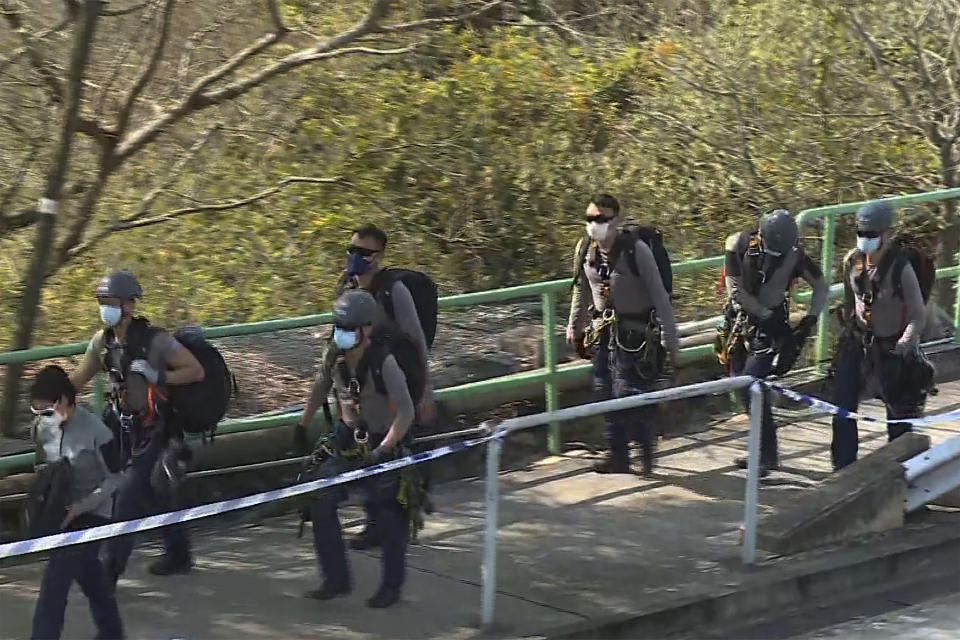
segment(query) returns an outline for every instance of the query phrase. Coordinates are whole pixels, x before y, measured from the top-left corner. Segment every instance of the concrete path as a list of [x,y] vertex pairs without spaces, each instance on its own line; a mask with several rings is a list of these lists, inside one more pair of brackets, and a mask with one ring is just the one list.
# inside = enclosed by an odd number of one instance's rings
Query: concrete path
[[[581,621],[654,610],[679,602],[734,590],[743,585],[891,547],[900,537],[935,526],[922,518],[881,543],[867,541],[817,553],[767,561],[760,567],[745,568],[739,560],[739,529],[743,516],[744,474],[731,463],[746,447],[746,421],[736,417],[706,432],[664,441],[654,478],[596,475],[588,469],[592,459],[584,451],[544,460],[524,470],[502,473],[498,566],[497,635],[523,636]],[[409,577],[402,604],[389,611],[370,611],[362,603],[377,587],[380,563],[376,554],[351,553],[356,588],[349,598],[321,604],[299,596],[318,584],[310,536],[295,538],[296,517],[270,520],[257,526],[225,528],[198,537],[197,570],[190,576],[154,578],[144,570],[153,549],[142,549],[134,556],[130,573],[119,585],[120,604],[130,638],[468,638],[478,634],[484,508],[482,479],[447,484],[437,491],[438,513],[431,517],[418,545],[411,547]],[[817,418],[786,426],[779,432],[784,469],[765,480],[760,496],[765,511],[790,502],[797,492],[813,486],[829,471],[829,419]],[[43,565],[32,564],[0,570],[0,637],[26,637]],[[92,637],[93,631],[82,594],[73,589],[64,638]],[[960,382],[941,386],[941,394],[930,401],[930,412],[960,404]],[[863,454],[885,442],[885,433],[872,424],[860,431]],[[929,429],[935,442],[958,432],[960,425],[943,425]],[[867,405],[866,413],[878,416],[880,408]]]

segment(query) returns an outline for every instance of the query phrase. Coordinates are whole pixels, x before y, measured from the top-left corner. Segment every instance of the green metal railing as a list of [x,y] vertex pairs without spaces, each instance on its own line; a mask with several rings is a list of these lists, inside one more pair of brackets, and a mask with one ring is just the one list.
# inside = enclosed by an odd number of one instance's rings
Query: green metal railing
[[[484,304],[503,303],[539,296],[542,304],[544,368],[437,390],[436,398],[441,401],[486,394],[491,394],[529,384],[544,384],[547,411],[552,411],[558,408],[558,383],[566,379],[585,376],[593,365],[587,364],[558,367],[556,346],[556,304],[559,296],[569,292],[570,278],[440,298],[440,309],[452,309]],[[222,338],[312,327],[332,322],[332,313],[318,314],[260,322],[229,325],[204,330],[207,338]],[[832,282],[834,270],[836,216],[855,212],[865,202],[857,202],[805,210],[797,216],[800,226],[822,218],[824,222],[821,263],[825,276]],[[73,343],[0,353],[0,365],[29,362],[84,353],[87,342]],[[218,428],[218,433],[238,433],[291,425],[298,419],[294,413],[226,420]],[[960,189],[946,190],[888,198],[896,207],[960,197]],[[679,262],[673,265],[675,276],[722,267],[724,255]],[[829,355],[829,324],[825,312],[817,329],[816,361],[824,361]],[[33,460],[33,452],[0,457],[0,474],[29,466]],[[707,344],[681,350],[682,363],[713,356],[713,345]],[[559,427],[551,423],[548,438],[549,451],[556,453],[560,448]],[[956,278],[960,290],[960,255],[958,265],[938,270],[938,279]],[[94,388],[94,405],[100,407],[103,401],[103,382],[100,376]],[[954,312],[956,334],[960,342],[960,294]],[[831,299],[842,295],[842,284],[831,286]],[[800,302],[809,300],[810,293],[804,292],[796,296]]]

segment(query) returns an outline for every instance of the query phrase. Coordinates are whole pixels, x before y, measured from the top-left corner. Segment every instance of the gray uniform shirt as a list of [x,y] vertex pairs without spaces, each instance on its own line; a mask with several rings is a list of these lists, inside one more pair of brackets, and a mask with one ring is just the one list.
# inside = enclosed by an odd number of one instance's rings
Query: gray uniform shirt
[[814,289],[807,315],[818,316],[827,304],[829,288],[821,271],[803,251],[795,248],[784,256],[782,261],[767,277],[756,293],[752,294],[746,290],[742,271],[743,259],[740,253],[744,247],[744,234],[738,233],[728,237],[726,244],[726,273],[725,282],[729,297],[737,310],[742,310],[755,318],[766,319],[778,307],[783,304],[792,283],[798,277],[803,279]]
[[[72,468],[73,486],[71,492],[71,505],[79,514],[90,513],[108,519],[112,519],[113,497],[118,482],[119,456],[114,454],[113,432],[96,416],[81,406],[76,406],[69,420],[63,424],[57,433],[34,431],[34,438],[37,445],[39,459],[45,462],[53,462],[67,458]],[[115,467],[112,471],[109,464]]]
[[678,335],[671,302],[664,286],[652,251],[644,240],[637,240],[634,253],[639,275],[635,277],[627,262],[629,252],[621,251],[609,277],[609,294],[606,300],[603,295],[604,281],[596,265],[598,248],[592,243],[574,289],[568,325],[576,333],[582,333],[591,319],[589,312],[590,304],[598,312],[604,311],[609,303],[618,314],[640,314],[655,309],[663,330],[666,345],[669,350],[679,346]]
[[[360,381],[360,393],[359,412],[349,391],[349,380],[344,377],[337,362],[341,352],[331,343],[324,355],[320,372],[311,391],[311,402],[320,403],[333,387],[342,413],[341,418],[347,426],[354,427],[363,422],[371,433],[385,435],[395,421],[402,425],[405,432],[415,420],[415,408],[407,387],[406,377],[392,355],[387,355],[383,362],[382,373],[386,396],[377,392],[372,372],[368,369],[364,380]],[[347,370],[351,378],[355,373],[355,367],[348,364]]]
[[[902,296],[894,293],[893,268],[889,269],[880,283],[871,310],[873,333],[880,338],[895,338],[903,342],[919,343],[925,326],[926,311],[916,273],[908,262],[903,268],[901,280]],[[861,329],[866,329],[866,306],[861,298],[855,294],[855,282],[861,271],[854,266],[862,257],[859,251],[854,250],[847,254],[844,264],[849,268],[845,268],[844,289],[844,309],[846,318],[855,317]],[[876,276],[878,264],[867,265],[867,270],[871,279]]]

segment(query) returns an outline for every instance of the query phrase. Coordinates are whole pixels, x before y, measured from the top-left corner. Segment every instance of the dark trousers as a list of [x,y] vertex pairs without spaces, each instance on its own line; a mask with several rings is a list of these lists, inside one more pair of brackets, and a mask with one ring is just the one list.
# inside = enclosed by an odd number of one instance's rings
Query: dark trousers
[[[121,521],[136,519],[173,508],[172,504],[156,495],[150,483],[151,472],[166,443],[165,439],[155,435],[145,449],[133,456],[120,481],[114,504],[114,520]],[[175,562],[190,562],[190,543],[186,528],[182,523],[161,528],[160,532],[168,558]],[[134,535],[126,535],[109,539],[106,550],[106,568],[115,578],[123,574],[134,545]]]
[[[646,392],[651,388],[652,382],[643,378],[635,365],[637,356],[617,348],[612,348],[609,331],[605,331],[598,342],[593,358],[593,398],[594,402],[617,398],[622,398]],[[610,413],[605,416],[606,436],[613,462],[618,465],[629,465],[629,441],[633,440],[641,445],[644,467],[648,468],[652,467],[654,447],[646,422],[649,412],[648,407],[620,412]]]
[[55,550],[51,555],[44,572],[34,613],[31,636],[35,640],[59,639],[63,628],[68,595],[74,580],[78,583],[89,603],[90,612],[96,627],[98,639],[118,639],[123,637],[122,625],[113,589],[98,555],[101,541],[87,543]]
[[[778,465],[778,447],[776,427],[772,416],[771,391],[764,386],[763,391],[763,403],[761,429],[760,458],[761,465],[773,467]],[[763,380],[770,374],[773,368],[774,354],[770,352],[762,353],[751,353],[739,362],[731,362],[731,376],[750,376]],[[747,408],[749,414],[751,402],[751,395],[749,387],[738,391],[739,398]]]
[[[864,385],[863,370],[864,350],[857,348],[840,348],[834,362],[833,394],[832,403],[851,412],[857,412]],[[831,446],[831,457],[835,470],[840,470],[856,461],[858,452],[858,432],[856,420],[834,416],[832,421],[833,435]],[[887,422],[888,442],[912,430],[912,424],[900,422]],[[922,412],[922,406],[917,411],[897,412],[885,401],[887,419],[918,417]],[[881,380],[881,388],[887,396],[887,386],[895,382]]]
[[[382,551],[382,587],[399,589],[405,581],[405,557],[409,532],[409,519],[406,511],[397,500],[399,485],[399,475],[395,472],[389,472],[359,481],[355,484],[366,493],[365,507],[370,510],[369,515],[376,525]],[[350,574],[337,506],[346,493],[342,485],[321,491],[310,507],[315,550],[324,581],[338,587],[351,585]],[[329,477],[356,468],[354,464],[340,457],[334,457],[324,462],[319,477]]]

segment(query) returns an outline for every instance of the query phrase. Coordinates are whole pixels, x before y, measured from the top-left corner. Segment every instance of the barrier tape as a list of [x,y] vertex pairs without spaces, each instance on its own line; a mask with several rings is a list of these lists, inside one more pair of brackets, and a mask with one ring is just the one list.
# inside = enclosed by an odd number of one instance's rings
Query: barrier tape
[[127,521],[119,522],[0,545],[0,559],[18,556],[128,534],[140,532],[238,510],[350,482],[457,453],[504,436],[503,432],[498,430],[492,434],[463,441],[378,464],[346,472],[330,478],[325,478],[238,498],[198,506],[186,509]]
[[907,423],[917,426],[921,426],[947,422],[960,421],[960,409],[944,413],[918,418],[902,418],[888,419],[862,415],[812,396],[795,391],[772,382],[759,381],[773,391],[799,403],[808,408],[818,410],[837,417],[885,425],[889,423]]
[[[346,472],[333,477],[320,479],[252,495],[128,521],[112,523],[95,527],[0,545],[0,559],[12,557],[128,534],[154,529],[169,525],[208,517],[355,481],[382,473],[440,458],[483,444],[495,438],[504,438],[508,432],[500,427],[493,434],[469,439],[383,463]],[[888,420],[861,415],[806,394],[800,393],[772,382],[757,380],[773,391],[791,399],[808,408],[822,411],[840,417],[886,425]],[[894,421],[918,426],[946,422],[960,421],[960,409],[923,418],[899,419]]]

